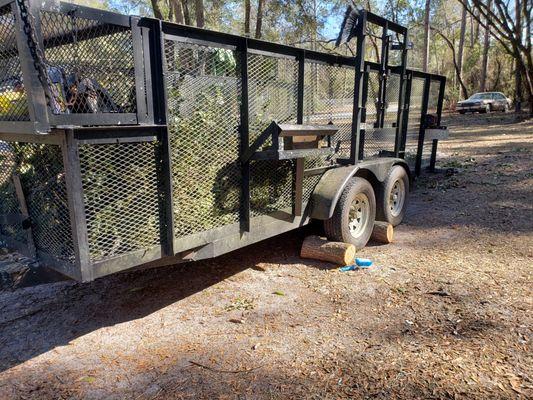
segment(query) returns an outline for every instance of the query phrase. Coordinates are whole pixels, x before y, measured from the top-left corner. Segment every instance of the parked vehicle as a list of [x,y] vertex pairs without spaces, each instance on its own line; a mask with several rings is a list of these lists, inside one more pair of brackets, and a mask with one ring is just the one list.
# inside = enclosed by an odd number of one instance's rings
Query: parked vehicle
[[506,112],[510,109],[512,101],[500,92],[486,92],[482,93],[477,93],[473,95],[466,100],[458,102],[455,109],[461,114],[465,114],[467,112],[489,113],[493,111],[502,111]]

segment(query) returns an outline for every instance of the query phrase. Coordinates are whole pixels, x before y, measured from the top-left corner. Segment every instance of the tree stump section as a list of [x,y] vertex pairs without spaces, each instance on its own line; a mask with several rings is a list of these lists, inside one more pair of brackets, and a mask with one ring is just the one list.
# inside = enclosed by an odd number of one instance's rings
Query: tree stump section
[[307,258],[330,262],[339,265],[348,265],[353,264],[356,250],[354,245],[340,242],[330,242],[325,239],[318,236],[309,236],[304,240],[300,254],[302,258]]
[[380,243],[388,244],[393,242],[393,238],[394,230],[392,225],[386,222],[376,221],[374,225],[372,234],[371,239]]

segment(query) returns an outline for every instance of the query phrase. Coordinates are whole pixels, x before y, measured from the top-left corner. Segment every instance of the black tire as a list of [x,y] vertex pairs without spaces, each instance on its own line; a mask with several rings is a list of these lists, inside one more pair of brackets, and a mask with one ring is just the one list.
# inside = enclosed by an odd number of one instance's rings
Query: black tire
[[[332,217],[324,222],[324,229],[328,239],[353,244],[358,249],[363,248],[367,243],[371,235],[375,221],[376,203],[374,191],[370,183],[362,178],[356,177],[351,179],[346,186],[336,206]],[[362,223],[357,228],[355,233],[350,230],[350,213],[354,202],[361,206],[361,216],[358,220]],[[356,219],[352,219],[352,226],[357,225]]]
[[[376,214],[377,220],[387,222],[395,226],[399,225],[402,221],[405,215],[409,199],[409,178],[405,169],[401,165],[396,165],[390,170],[389,174],[383,183],[378,188],[376,197],[377,203],[377,207]],[[397,194],[395,200],[391,199],[391,194],[393,190],[403,191],[400,197],[400,193]],[[391,201],[398,201],[398,203],[391,204]]]
[[467,112],[465,111],[459,111],[460,114],[464,114]]

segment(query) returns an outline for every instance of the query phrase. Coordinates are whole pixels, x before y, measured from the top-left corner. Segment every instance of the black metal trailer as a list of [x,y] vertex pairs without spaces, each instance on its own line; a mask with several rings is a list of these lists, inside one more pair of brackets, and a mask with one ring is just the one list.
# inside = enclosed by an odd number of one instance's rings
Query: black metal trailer
[[[362,248],[366,242],[375,217],[399,224],[406,208],[411,180],[425,167],[434,168],[438,141],[446,131],[440,124],[445,77],[406,69],[408,29],[369,12],[358,13],[355,57],[344,57],[145,18],[131,17],[69,4],[50,1],[0,0],[0,241],[79,281],[86,281],[146,263],[168,263],[213,257],[307,224],[311,219],[324,220],[325,231],[333,239],[349,241]],[[380,44],[378,63],[365,58],[365,42],[371,33]]]

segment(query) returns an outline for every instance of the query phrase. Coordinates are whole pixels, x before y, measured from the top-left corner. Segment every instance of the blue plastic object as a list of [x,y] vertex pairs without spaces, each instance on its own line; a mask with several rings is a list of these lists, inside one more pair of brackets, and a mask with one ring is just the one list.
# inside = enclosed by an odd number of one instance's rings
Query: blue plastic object
[[356,260],[355,261],[357,266],[362,267],[368,267],[372,266],[372,261],[369,259],[360,258],[356,258]]
[[356,265],[348,265],[350,266],[345,266],[340,268],[339,270],[342,272],[345,272],[352,271],[358,268]]
[[342,267],[339,270],[342,272],[354,271],[358,269],[364,269],[368,268],[372,265],[372,261],[368,259],[358,258],[356,258],[355,263],[355,264]]

